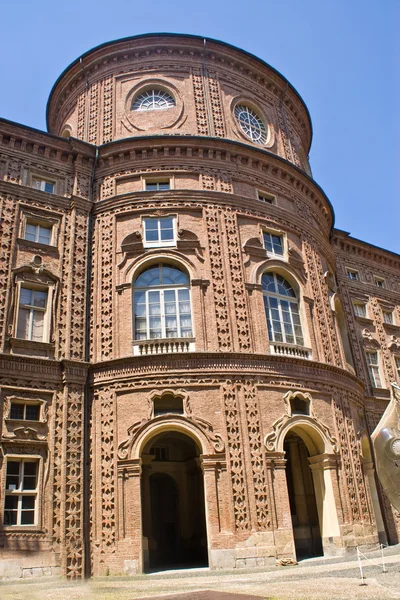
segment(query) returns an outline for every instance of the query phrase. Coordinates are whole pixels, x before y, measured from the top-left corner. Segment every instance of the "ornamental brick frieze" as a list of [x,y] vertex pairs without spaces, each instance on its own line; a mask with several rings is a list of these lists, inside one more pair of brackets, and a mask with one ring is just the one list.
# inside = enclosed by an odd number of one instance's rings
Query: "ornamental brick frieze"
[[257,389],[252,380],[243,381],[242,387],[246,412],[246,426],[249,445],[250,457],[256,512],[257,528],[262,531],[268,529],[271,525],[269,513],[268,498],[268,485],[266,471],[266,466],[261,428],[260,424],[261,420],[260,408],[257,397]]
[[112,141],[113,137],[113,132],[112,128],[113,124],[113,102],[114,82],[114,78],[111,76],[109,76],[104,79],[103,84],[103,126],[102,143],[104,144]]
[[101,523],[96,525],[100,528],[100,552],[115,552],[116,534],[116,484],[115,461],[114,436],[115,422],[115,394],[111,389],[106,389],[97,396],[96,401],[100,406],[100,424],[101,428],[100,449],[100,499],[97,499],[101,506]]
[[214,304],[216,320],[216,329],[219,350],[228,351],[232,349],[232,336],[231,325],[227,300],[227,283],[225,278],[223,257],[221,245],[221,216],[219,210],[210,204],[205,211],[209,250],[209,257],[211,269],[212,281],[212,286],[214,297]]
[[243,436],[241,428],[238,395],[238,384],[228,380],[222,389],[223,392],[225,411],[227,445],[227,462],[231,480],[235,526],[236,530],[240,532],[251,530],[251,525],[248,491],[246,481],[246,471],[243,453]]
[[88,130],[88,142],[94,144],[98,143],[99,116],[99,105],[100,99],[99,95],[100,89],[100,84],[96,81],[90,86],[89,93],[89,107]]
[[11,256],[13,245],[13,225],[15,221],[17,212],[17,205],[13,198],[5,196],[0,197],[0,236],[2,241],[0,247],[0,346],[3,351],[7,329],[6,312],[10,292],[11,272]]
[[340,450],[343,468],[343,483],[348,492],[344,497],[348,499],[348,504],[344,508],[344,516],[345,522],[371,522],[371,517],[368,503],[368,499],[363,476],[360,457],[360,449],[357,439],[349,403],[343,392],[335,392],[333,399],[333,404],[337,434],[340,444]]
[[101,316],[100,333],[100,355],[102,359],[112,358],[113,354],[113,272],[113,227],[114,217],[110,213],[101,217],[98,228],[98,243],[99,259],[100,263],[99,270],[101,285],[99,296],[100,303],[99,307]]
[[327,286],[323,276],[323,271],[321,261],[318,255],[308,241],[304,241],[304,245],[310,284],[312,289],[314,302],[314,313],[317,315],[318,327],[317,331],[320,344],[322,347],[325,362],[339,366],[342,364],[339,346],[337,342],[337,335],[329,302]]

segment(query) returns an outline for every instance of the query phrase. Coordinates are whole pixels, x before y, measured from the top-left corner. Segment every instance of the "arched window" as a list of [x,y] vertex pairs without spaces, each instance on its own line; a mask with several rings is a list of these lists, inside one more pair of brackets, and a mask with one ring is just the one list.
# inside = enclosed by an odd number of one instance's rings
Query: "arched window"
[[192,328],[189,279],[184,272],[172,265],[158,264],[145,269],[137,278],[134,284],[134,334],[135,340],[141,340],[165,338],[181,338],[192,337]]
[[272,272],[267,272],[262,277],[262,287],[268,328],[269,338],[271,342],[279,342],[304,346],[304,342],[299,312],[299,303],[295,292],[291,285],[279,274]]
[[175,106],[175,100],[169,93],[159,89],[150,89],[143,92],[133,100],[132,105],[132,110],[139,111],[164,110]]

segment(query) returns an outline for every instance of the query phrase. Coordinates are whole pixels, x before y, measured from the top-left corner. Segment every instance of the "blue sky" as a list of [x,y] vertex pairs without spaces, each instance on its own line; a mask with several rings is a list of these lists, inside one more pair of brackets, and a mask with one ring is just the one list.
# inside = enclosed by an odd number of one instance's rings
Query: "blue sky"
[[1,12],[0,61],[0,117],[45,130],[45,107],[51,87],[62,70],[82,53],[106,41],[147,32],[173,32],[197,34],[226,41],[259,56],[287,77],[304,99],[311,113],[314,135],[310,157],[314,178],[326,192],[335,209],[337,227],[373,244],[400,253],[399,163],[400,120],[398,114],[400,102],[399,65],[400,47],[395,41],[400,19],[400,0],[255,0],[248,2],[233,0],[203,0],[199,2],[176,0],[127,1],[123,0],[71,0],[61,3],[51,0],[18,0],[14,3],[3,1]]

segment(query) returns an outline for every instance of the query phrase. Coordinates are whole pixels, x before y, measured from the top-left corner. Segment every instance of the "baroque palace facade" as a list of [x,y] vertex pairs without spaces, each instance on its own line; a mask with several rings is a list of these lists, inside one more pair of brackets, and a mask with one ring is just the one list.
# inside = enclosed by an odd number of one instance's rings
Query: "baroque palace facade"
[[312,177],[307,158],[311,142],[311,122],[305,103],[286,79],[263,61],[230,45],[194,36],[161,34],[139,36],[108,43],[91,50],[67,68],[54,85],[47,108],[48,133],[0,120],[0,282],[0,390],[0,577],[60,573],[69,577],[139,572],[169,566],[200,565],[221,568],[261,566],[280,558],[341,554],[356,546],[399,542],[400,518],[388,503],[375,476],[369,436],[389,402],[391,381],[400,380],[400,257],[333,229],[333,210],[325,194]]

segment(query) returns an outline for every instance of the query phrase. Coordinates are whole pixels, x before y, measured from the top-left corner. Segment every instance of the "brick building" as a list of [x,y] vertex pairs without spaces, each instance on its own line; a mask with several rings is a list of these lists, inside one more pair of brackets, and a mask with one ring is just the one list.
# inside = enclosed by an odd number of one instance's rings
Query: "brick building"
[[0,458],[0,577],[60,572],[70,577],[126,573],[177,565],[221,567],[261,566],[279,557],[341,554],[357,545],[398,542],[400,519],[385,498],[375,478],[369,437],[388,402],[390,382],[400,378],[400,257],[333,229],[333,210],[325,194],[312,177],[307,158],[311,141],[311,120],[303,100],[286,79],[262,60],[227,44],[194,36],[161,34],[139,36],[108,43],[91,50],[67,68],[54,85],[47,107],[48,133],[0,120],[0,197],[1,201],[0,298],[1,453]]

